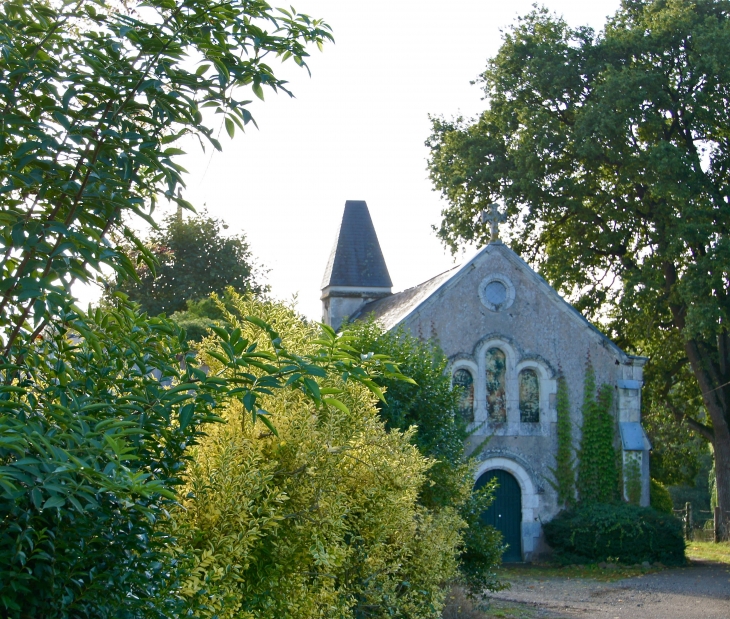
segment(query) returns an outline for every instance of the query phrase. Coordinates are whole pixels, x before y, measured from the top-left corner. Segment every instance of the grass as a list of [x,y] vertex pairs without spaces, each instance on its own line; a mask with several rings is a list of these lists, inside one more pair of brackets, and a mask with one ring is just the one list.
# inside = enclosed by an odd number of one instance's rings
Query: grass
[[695,541],[692,541],[687,543],[686,553],[689,558],[695,560],[710,561],[722,563],[730,565],[730,542],[723,542],[719,543]]
[[560,566],[553,564],[534,564],[527,564],[502,567],[498,573],[501,580],[508,582],[521,578],[544,579],[555,578],[576,579],[591,579],[604,582],[609,582],[638,576],[659,571],[661,568],[652,567],[646,568],[641,567],[619,566],[612,568],[600,568],[596,564],[577,566]]
[[491,601],[488,609],[484,615],[485,619],[534,619],[539,616],[539,611],[527,606],[494,600]]

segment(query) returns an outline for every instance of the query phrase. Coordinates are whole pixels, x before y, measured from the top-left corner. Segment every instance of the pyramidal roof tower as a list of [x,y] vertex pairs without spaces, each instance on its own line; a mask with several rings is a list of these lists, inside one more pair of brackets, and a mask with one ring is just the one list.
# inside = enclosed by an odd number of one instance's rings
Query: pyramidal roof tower
[[337,330],[346,317],[353,315],[366,303],[392,294],[392,284],[366,202],[349,200],[345,204],[345,208],[333,249],[329,258],[322,283],[323,322]]

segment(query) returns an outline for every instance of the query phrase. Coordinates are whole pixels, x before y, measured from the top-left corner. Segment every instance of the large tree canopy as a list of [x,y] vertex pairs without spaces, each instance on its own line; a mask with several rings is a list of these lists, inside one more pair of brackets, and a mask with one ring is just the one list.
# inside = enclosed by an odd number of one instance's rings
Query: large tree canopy
[[181,214],[169,216],[160,228],[153,231],[147,242],[147,249],[157,258],[153,269],[142,260],[137,269],[139,280],[120,277],[117,286],[151,315],[166,314],[185,310],[187,301],[199,301],[207,298],[213,293],[223,294],[229,285],[239,291],[263,292],[264,288],[256,281],[256,268],[244,235],[224,236],[223,230],[227,225],[203,213],[184,220]]
[[689,425],[713,443],[720,506],[730,517],[730,297],[730,203],[730,3],[725,0],[627,0],[598,36],[590,28],[573,28],[543,9],[537,9],[507,30],[502,47],[480,78],[489,108],[475,121],[434,119],[429,168],[435,185],[449,202],[438,234],[453,249],[470,241],[487,241],[487,232],[478,223],[478,212],[495,199],[503,200],[513,223],[512,245],[536,265],[552,284],[575,300],[578,307],[613,330],[623,345],[653,358],[647,370],[653,402]]
[[331,40],[329,27],[320,20],[285,10],[276,10],[260,0],[199,0],[114,2],[105,0],[52,1],[6,1],[0,7],[0,214],[2,259],[0,274],[0,333],[6,355],[23,332],[37,337],[51,318],[68,306],[72,281],[96,278],[103,263],[126,275],[134,275],[134,266],[125,253],[106,239],[112,231],[136,244],[150,264],[154,259],[124,223],[139,216],[151,222],[155,206],[162,197],[188,209],[190,205],[181,197],[184,170],[178,162],[180,138],[191,135],[219,150],[215,136],[223,123],[230,135],[253,119],[247,107],[252,93],[263,99],[265,88],[289,93],[286,81],[276,75],[268,62],[278,58],[305,66],[309,46]]

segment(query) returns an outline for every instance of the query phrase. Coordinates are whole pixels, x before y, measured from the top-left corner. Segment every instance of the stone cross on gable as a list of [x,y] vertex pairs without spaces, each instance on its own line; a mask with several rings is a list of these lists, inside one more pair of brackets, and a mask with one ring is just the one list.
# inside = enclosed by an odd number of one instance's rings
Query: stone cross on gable
[[484,224],[489,223],[491,228],[491,234],[490,243],[500,241],[499,234],[499,224],[505,222],[507,217],[506,214],[499,211],[499,205],[495,203],[488,205],[488,209],[483,210],[481,214],[482,223]]

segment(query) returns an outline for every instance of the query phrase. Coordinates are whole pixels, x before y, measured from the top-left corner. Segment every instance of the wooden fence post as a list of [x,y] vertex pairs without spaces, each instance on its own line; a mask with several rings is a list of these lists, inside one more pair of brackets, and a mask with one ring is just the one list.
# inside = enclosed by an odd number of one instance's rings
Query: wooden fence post
[[690,502],[685,503],[685,537],[687,541],[691,540],[692,526],[692,507]]
[[719,543],[721,540],[721,510],[719,506],[714,507],[714,543]]

